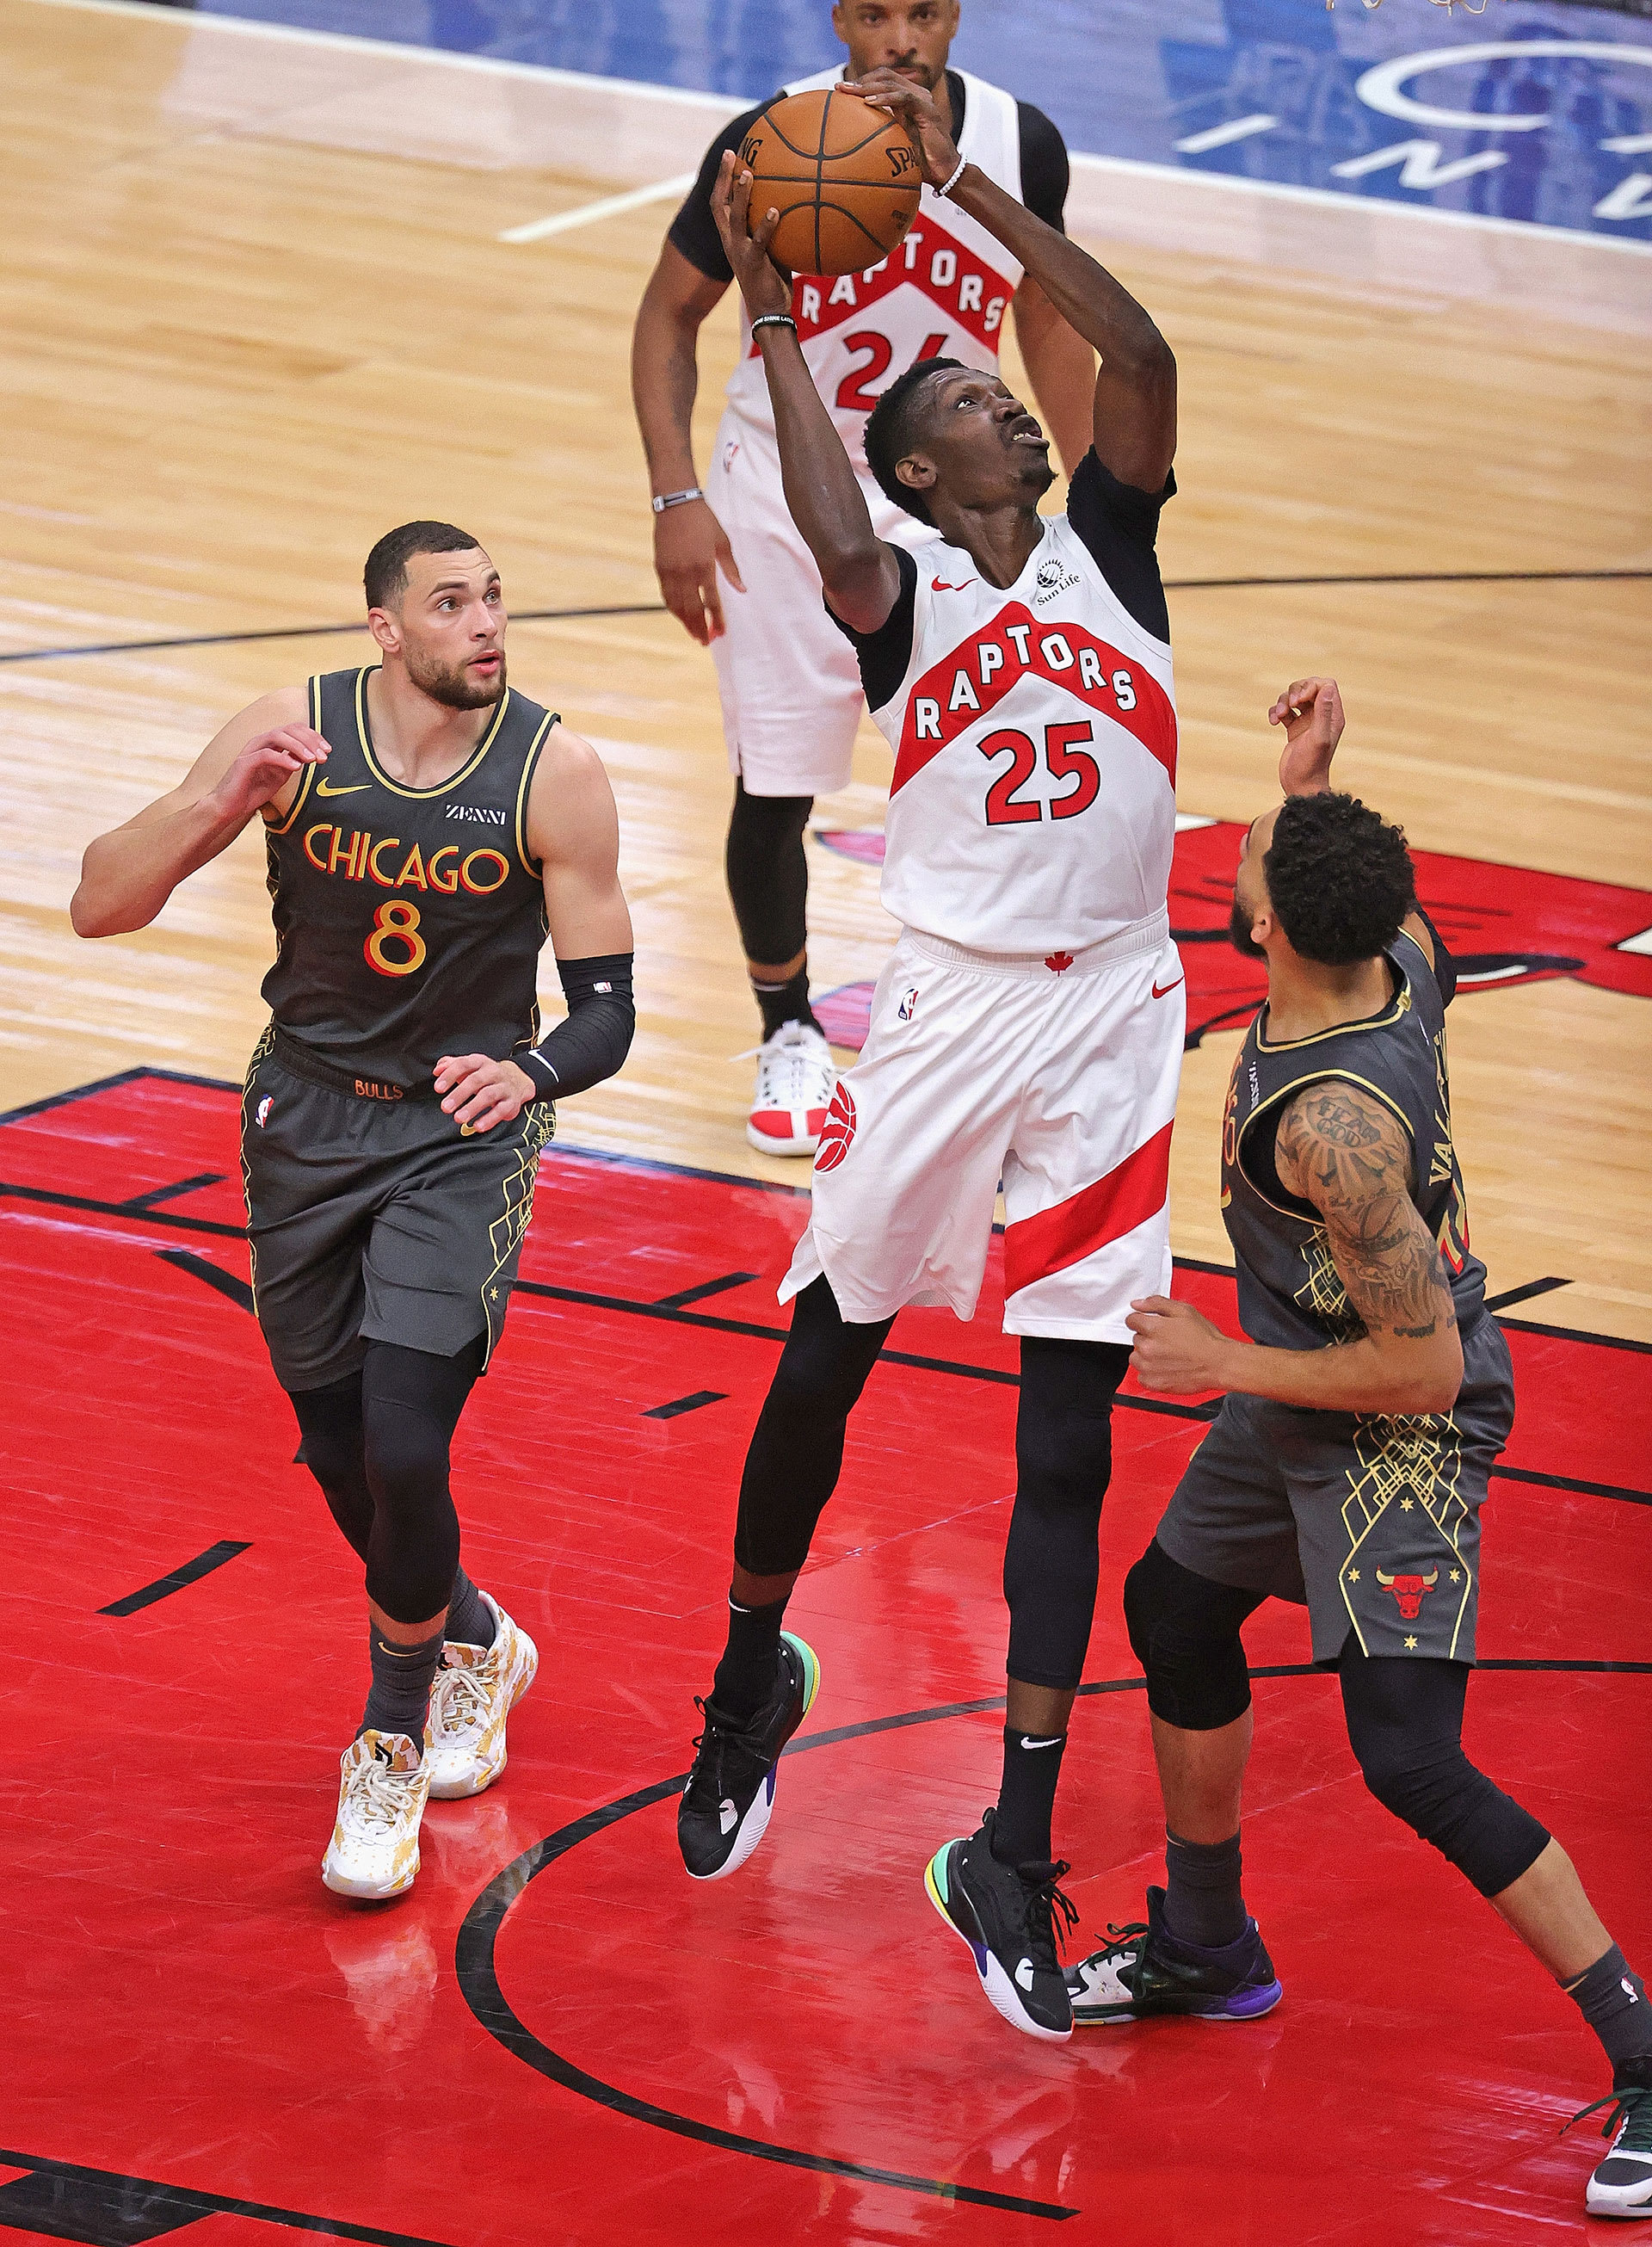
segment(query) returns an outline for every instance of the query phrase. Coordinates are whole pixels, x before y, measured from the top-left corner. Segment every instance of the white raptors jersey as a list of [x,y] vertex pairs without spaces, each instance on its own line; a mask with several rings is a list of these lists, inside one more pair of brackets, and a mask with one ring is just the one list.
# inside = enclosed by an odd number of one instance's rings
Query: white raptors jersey
[[1002,592],[984,581],[967,552],[938,540],[917,549],[912,650],[899,690],[871,714],[894,750],[882,890],[884,905],[905,924],[973,950],[1004,953],[1074,952],[1109,939],[1164,910],[1171,856],[1178,741],[1171,648],[1133,620],[1067,516],[1051,518],[1016,584]]
[[[806,362],[858,475],[868,477],[864,450],[864,424],[884,387],[916,360],[944,356],[995,374],[1004,317],[1021,276],[1021,265],[986,230],[926,184],[913,225],[889,256],[862,272],[838,277],[795,276],[792,308]],[[973,75],[962,72],[966,91],[959,152],[1016,200],[1022,200],[1020,123],[1014,98]],[[772,439],[775,418],[766,378],[742,304],[741,359],[727,389],[731,412]],[[836,85],[844,74],[839,65],[785,87],[788,95]]]

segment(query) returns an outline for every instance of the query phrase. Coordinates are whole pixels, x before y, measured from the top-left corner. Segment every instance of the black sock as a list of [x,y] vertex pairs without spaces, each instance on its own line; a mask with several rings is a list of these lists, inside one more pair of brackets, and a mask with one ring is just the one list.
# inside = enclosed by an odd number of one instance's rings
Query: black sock
[[1011,1866],[1052,1861],[1052,1827],[1053,1808],[1067,1737],[1029,1733],[1018,1727],[1005,1726],[1002,1779],[992,1836],[992,1854],[1000,1863]]
[[730,1597],[727,1644],[714,1675],[712,1697],[719,1711],[741,1721],[755,1715],[774,1690],[782,1625],[787,1602],[784,1599],[762,1607],[747,1608],[738,1604]]
[[1224,1948],[1244,1936],[1248,1917],[1242,1895],[1240,1836],[1238,1833],[1227,1841],[1210,1846],[1186,1841],[1167,1831],[1167,1890],[1163,1919],[1167,1932],[1179,1941],[1206,1948]]
[[422,1642],[399,1645],[384,1638],[377,1625],[370,1626],[371,1687],[358,1737],[366,1730],[406,1735],[422,1753],[430,1690],[441,1656],[445,1633],[440,1630]]
[[751,987],[761,1014],[765,1042],[787,1023],[795,1021],[817,1030],[821,1028],[809,1005],[807,963],[791,979],[777,983],[760,981],[756,976],[750,975]]
[[1652,2008],[1641,1977],[1629,1968],[1621,1950],[1615,1943],[1581,1976],[1565,1987],[1601,2044],[1614,2071],[1626,2063],[1652,2059]]
[[493,1615],[461,1566],[456,1571],[444,1633],[446,1640],[487,1649],[493,1645],[497,1632]]

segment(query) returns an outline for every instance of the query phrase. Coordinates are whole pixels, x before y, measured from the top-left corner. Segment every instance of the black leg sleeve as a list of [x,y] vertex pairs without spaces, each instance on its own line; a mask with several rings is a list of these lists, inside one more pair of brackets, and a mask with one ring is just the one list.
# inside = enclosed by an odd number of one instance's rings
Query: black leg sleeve
[[753,796],[738,780],[725,853],[728,888],[747,959],[775,967],[789,961],[806,947],[808,873],[803,837],[814,798]]
[[748,1451],[741,1490],[734,1557],[740,1567],[758,1576],[782,1574],[802,1567],[816,1520],[834,1490],[841,1470],[847,1417],[860,1395],[893,1321],[854,1325],[843,1321],[828,1280],[823,1274],[796,1297],[789,1335]]
[[376,1509],[366,1555],[366,1588],[370,1598],[398,1623],[420,1623],[444,1610],[449,1603],[459,1559],[459,1525],[449,1487],[449,1450],[454,1430],[481,1364],[484,1341],[480,1335],[462,1351],[447,1358],[377,1341],[369,1342],[361,1377],[366,1478]]
[[360,1371],[321,1389],[292,1393],[290,1398],[301,1432],[304,1462],[320,1486],[338,1526],[356,1554],[365,1561],[375,1511],[365,1469]]
[[1125,1579],[1123,1604],[1130,1643],[1146,1674],[1149,1710],[1163,1722],[1187,1731],[1219,1730],[1244,1716],[1252,1698],[1240,1627],[1266,1595],[1206,1579],[1169,1555],[1155,1539]]
[[1017,1493],[1005,1552],[1003,1582],[1010,1618],[1007,1674],[1012,1680],[1060,1690],[1078,1686],[1089,1642],[1097,1588],[1099,1519],[1111,1468],[1110,1419],[1114,1395],[1129,1363],[1130,1350],[1122,1345],[1025,1335],[1021,1342],[1021,1382],[1016,1430]]
[[1470,1665],[1439,1658],[1367,1658],[1351,1635],[1341,1653],[1339,1670],[1349,1738],[1368,1786],[1380,1802],[1443,1854],[1484,1896],[1495,1896],[1528,1870],[1550,1839],[1547,1831],[1468,1760],[1461,1745],[1461,1732]]

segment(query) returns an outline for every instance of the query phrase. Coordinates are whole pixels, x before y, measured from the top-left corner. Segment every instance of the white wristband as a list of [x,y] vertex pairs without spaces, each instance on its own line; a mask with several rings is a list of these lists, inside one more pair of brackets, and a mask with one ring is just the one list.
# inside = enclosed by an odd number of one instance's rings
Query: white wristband
[[945,182],[935,191],[943,197],[949,195],[967,167],[968,160],[960,154],[957,167]]

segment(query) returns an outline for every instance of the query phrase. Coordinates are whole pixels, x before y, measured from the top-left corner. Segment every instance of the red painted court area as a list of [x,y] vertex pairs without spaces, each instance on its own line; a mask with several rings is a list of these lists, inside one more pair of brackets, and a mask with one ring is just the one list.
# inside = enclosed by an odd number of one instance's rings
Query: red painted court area
[[[403,1904],[352,1908],[323,1891],[316,1870],[367,1672],[359,1578],[304,1470],[248,1306],[233,1091],[142,1072],[3,1123],[12,1656],[5,1850],[7,2033],[0,2054],[0,2237],[270,2247],[283,2228],[391,2244],[1031,2242],[1048,2236],[1123,2246],[1381,2247],[1580,2239],[1592,2125],[1558,2143],[1560,2122],[1608,2086],[1578,2016],[1474,1895],[1365,1796],[1297,1611],[1265,1609],[1248,1632],[1259,1718],[1246,1833],[1247,1886],[1287,1989],[1279,2011],[1248,2027],[1164,2023],[1040,2047],[1001,2025],[921,1890],[926,1856],[975,1822],[995,1787],[1005,1626],[997,1580],[1013,1478],[1014,1356],[992,1296],[967,1328],[940,1312],[905,1315],[850,1429],[845,1474],[792,1613],[823,1658],[822,1694],[783,1772],[770,1839],[741,1877],[696,1888],[676,1858],[672,1806],[720,1636],[738,1468],[784,1330],[773,1294],[807,1208],[799,1194],[553,1150],[502,1350],[461,1426],[455,1476],[470,1567],[538,1640],[540,1679],[513,1719],[511,1766],[489,1795],[429,1808],[419,1886]],[[1469,1750],[1560,1834],[1629,1955],[1652,1954],[1646,1758],[1652,1705],[1652,1526],[1646,1355],[1512,1317],[1519,1422],[1487,1517],[1480,1675],[1470,1697]],[[1195,1407],[1137,1397],[1116,1414],[1116,1472],[1103,1520],[1103,1592],[1056,1827],[1086,1946],[1140,1909],[1162,1843],[1143,1703],[1116,1595],[1202,1426]],[[1231,1281],[1187,1270],[1178,1285],[1232,1326]]]

